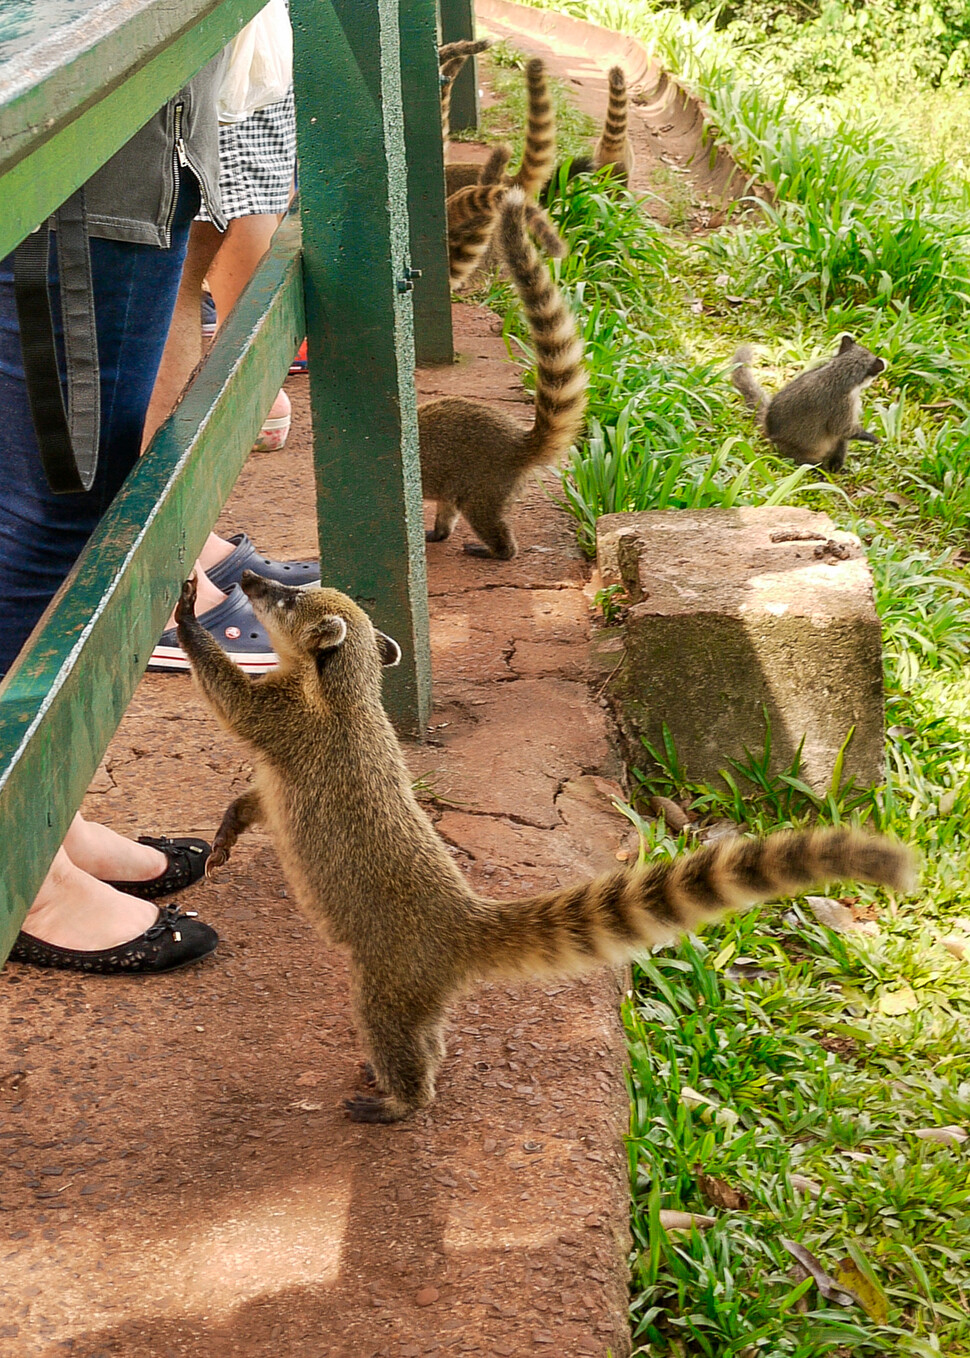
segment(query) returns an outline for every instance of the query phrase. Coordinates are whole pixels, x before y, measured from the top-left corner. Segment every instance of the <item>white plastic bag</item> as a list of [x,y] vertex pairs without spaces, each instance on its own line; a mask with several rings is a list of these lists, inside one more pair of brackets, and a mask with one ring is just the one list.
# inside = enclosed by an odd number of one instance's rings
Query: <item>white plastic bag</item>
[[284,98],[292,82],[292,34],[286,0],[272,0],[239,32],[230,46],[230,58],[221,84],[218,101],[218,118],[221,123],[239,123],[254,112]]

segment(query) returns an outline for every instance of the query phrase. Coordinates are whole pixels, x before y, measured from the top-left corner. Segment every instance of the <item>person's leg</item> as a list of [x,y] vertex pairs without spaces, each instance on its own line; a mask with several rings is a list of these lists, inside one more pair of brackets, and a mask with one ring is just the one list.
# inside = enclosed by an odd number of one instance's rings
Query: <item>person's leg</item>
[[158,910],[152,903],[123,894],[77,867],[62,847],[57,853],[45,880],[24,922],[23,933],[59,947],[90,951],[112,948],[133,940],[150,928],[158,919]]
[[278,214],[260,214],[240,217],[230,221],[226,232],[207,272],[208,281],[217,313],[217,327],[222,325],[252,277],[256,268],[268,250],[280,220]]
[[159,849],[132,840],[100,824],[85,820],[78,812],[64,839],[63,848],[74,865],[94,877],[107,881],[149,881],[160,876],[168,867],[168,859]]
[[[190,225],[200,199],[194,178],[187,176],[179,199],[169,251],[93,238],[91,247],[101,384],[101,432],[98,469],[93,489],[81,494],[54,495],[46,482],[34,434],[24,380],[12,280],[12,258],[0,263],[0,465],[4,468],[0,483],[0,676],[5,673],[54,593],[64,579],[139,455],[143,425],[175,301]],[[55,263],[52,270],[55,318],[59,316]]]
[[194,221],[192,225],[183,272],[170,328],[147,414],[142,442],[143,450],[174,408],[203,355],[200,307],[202,283],[223,239],[222,233],[210,222]]

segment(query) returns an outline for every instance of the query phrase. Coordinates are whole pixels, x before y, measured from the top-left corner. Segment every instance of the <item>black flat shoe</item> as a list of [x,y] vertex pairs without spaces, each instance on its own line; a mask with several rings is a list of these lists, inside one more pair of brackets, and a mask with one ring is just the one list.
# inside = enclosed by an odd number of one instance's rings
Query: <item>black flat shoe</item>
[[152,879],[137,881],[107,881],[108,885],[128,895],[148,900],[177,893],[192,885],[202,877],[211,848],[208,842],[194,838],[177,838],[141,836],[137,842],[157,848],[165,854],[168,860],[168,866],[160,875]]
[[99,951],[74,950],[47,943],[21,931],[10,953],[10,959],[48,968],[65,969],[99,974],[164,972],[198,961],[212,953],[218,944],[217,931],[190,915],[181,914],[173,906],[160,906],[157,922],[139,936],[127,943]]

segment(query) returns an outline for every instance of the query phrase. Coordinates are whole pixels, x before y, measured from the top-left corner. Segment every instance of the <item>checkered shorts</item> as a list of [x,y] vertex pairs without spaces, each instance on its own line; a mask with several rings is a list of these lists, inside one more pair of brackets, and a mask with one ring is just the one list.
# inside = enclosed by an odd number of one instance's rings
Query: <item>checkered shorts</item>
[[[250,215],[283,213],[287,210],[295,171],[295,110],[292,89],[283,100],[255,112],[239,123],[219,126],[220,188],[224,214],[229,220]],[[197,219],[211,222],[204,205]]]

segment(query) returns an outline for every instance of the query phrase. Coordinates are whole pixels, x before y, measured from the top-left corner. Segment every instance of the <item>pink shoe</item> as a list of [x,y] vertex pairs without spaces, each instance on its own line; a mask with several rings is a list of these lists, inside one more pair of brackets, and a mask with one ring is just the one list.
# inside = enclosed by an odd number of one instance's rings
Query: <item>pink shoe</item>
[[[291,408],[289,400],[285,392],[281,391],[262,426],[256,441],[253,446],[253,451],[260,452],[279,451],[285,446],[291,425]],[[274,411],[280,410],[284,413],[274,415]]]

